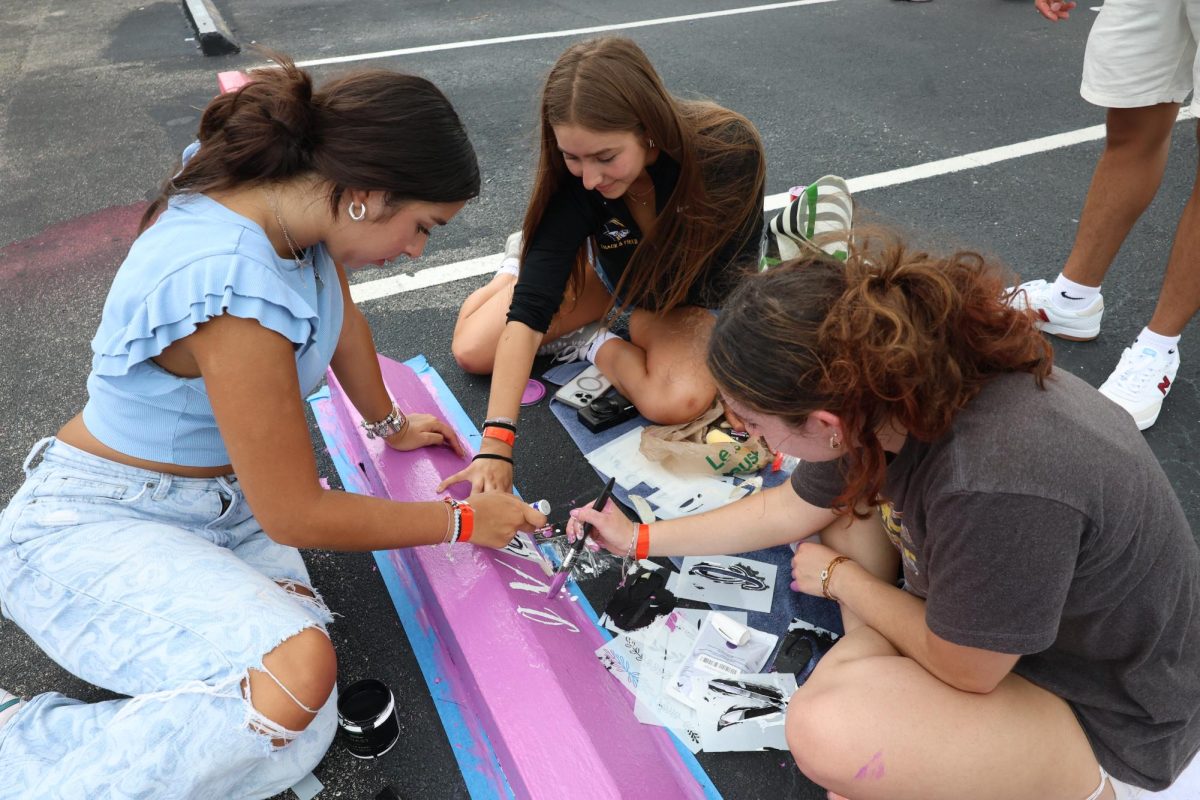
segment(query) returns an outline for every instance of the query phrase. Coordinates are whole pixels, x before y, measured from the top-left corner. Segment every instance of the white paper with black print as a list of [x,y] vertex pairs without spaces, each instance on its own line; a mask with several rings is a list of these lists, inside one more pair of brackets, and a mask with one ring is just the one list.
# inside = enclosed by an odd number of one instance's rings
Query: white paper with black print
[[779,637],[756,629],[739,626],[746,635],[746,640],[740,645],[730,641],[717,624],[719,620],[731,618],[722,612],[708,612],[698,634],[685,660],[672,675],[665,688],[670,697],[696,709],[709,679],[720,677],[726,678],[743,674],[756,674],[763,668],[774,649]]
[[678,574],[671,576],[666,587],[679,598],[705,602],[711,605],[737,608],[766,613],[770,613],[778,569],[776,565],[738,556],[689,556],[684,558]]
[[707,752],[786,750],[785,725],[787,706],[797,687],[795,676],[785,673],[747,674],[709,679],[697,708],[697,718],[703,750]]

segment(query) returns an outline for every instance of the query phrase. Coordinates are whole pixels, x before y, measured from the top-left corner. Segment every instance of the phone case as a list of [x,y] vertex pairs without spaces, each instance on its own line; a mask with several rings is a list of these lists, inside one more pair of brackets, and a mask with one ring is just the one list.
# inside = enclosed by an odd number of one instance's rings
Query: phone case
[[591,365],[558,390],[555,395],[556,399],[578,409],[584,408],[593,400],[601,396],[611,387],[611,383],[600,371],[596,366]]

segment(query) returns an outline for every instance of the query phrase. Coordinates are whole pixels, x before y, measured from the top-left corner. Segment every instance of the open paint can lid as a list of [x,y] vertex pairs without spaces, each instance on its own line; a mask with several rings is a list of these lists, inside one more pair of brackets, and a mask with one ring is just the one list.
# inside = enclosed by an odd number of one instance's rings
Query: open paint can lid
[[525,406],[532,405],[540,401],[546,395],[546,386],[536,379],[529,379],[521,397],[520,405]]

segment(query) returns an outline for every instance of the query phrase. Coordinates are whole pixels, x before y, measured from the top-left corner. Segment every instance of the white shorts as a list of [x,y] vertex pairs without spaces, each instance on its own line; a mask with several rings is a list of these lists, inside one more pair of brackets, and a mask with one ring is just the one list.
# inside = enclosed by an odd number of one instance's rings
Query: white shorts
[[[1197,34],[1200,30],[1200,0],[1105,0],[1092,27],[1085,51],[1081,95],[1088,102],[1107,108],[1139,108],[1169,102],[1182,103],[1200,82],[1200,66],[1197,62]],[[1193,96],[1192,111],[1200,113],[1200,104]]]

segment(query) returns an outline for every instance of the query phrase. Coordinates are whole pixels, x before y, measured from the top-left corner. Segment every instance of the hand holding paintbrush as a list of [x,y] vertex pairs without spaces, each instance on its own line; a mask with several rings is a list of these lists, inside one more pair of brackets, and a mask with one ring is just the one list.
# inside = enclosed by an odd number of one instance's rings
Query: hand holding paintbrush
[[[548,599],[553,599],[558,595],[569,576],[571,568],[584,547],[591,529],[590,524],[584,523],[581,534],[576,538],[565,555],[548,588]],[[610,478],[597,500],[593,503],[592,508],[596,510],[603,509],[610,498],[615,484],[615,478]]]

